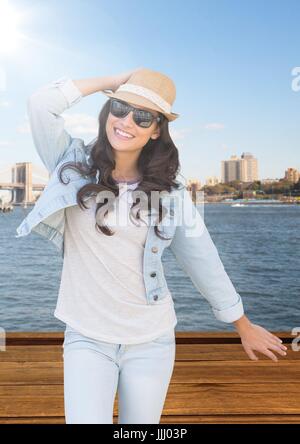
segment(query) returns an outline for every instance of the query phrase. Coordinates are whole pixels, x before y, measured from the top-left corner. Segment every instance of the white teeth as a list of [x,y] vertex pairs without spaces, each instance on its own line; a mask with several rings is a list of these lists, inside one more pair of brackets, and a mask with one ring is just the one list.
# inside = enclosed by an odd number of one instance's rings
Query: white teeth
[[122,131],[117,128],[116,129],[115,128],[116,132],[123,136],[130,138],[133,138],[133,136],[126,133]]

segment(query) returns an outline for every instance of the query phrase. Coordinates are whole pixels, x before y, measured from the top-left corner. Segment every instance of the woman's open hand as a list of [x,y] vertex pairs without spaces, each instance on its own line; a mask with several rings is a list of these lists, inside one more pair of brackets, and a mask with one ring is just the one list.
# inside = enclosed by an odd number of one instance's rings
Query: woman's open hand
[[258,360],[257,356],[254,353],[254,349],[255,350],[264,354],[273,360],[278,361],[277,357],[271,350],[276,352],[285,357],[286,353],[287,347],[283,345],[281,340],[277,337],[264,328],[256,324],[250,322],[245,328],[238,330],[241,340],[243,346],[245,351],[251,360]]

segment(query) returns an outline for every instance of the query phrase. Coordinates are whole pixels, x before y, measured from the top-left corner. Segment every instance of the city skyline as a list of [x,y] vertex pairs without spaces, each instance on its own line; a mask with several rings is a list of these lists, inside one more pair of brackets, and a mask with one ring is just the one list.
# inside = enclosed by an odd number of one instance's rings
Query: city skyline
[[[14,164],[28,162],[23,160],[16,161],[17,162],[0,166],[0,181],[9,181],[12,175],[12,169]],[[283,174],[282,171],[278,177],[261,177],[256,180],[263,180],[272,179],[276,180],[284,177],[287,170],[295,170],[300,172],[300,169],[296,168],[290,164],[285,167],[283,165],[282,169],[284,172]],[[220,173],[215,176],[213,174],[209,174],[205,177],[205,181],[206,180],[211,177],[217,177],[220,181],[222,177],[222,162],[226,162],[239,157],[235,154],[231,154],[230,158],[221,160],[220,169]],[[44,175],[44,180],[49,174],[46,168],[42,163],[37,164],[29,161],[39,172],[40,178]],[[188,176],[187,179],[194,178],[199,179],[196,174]]]
[[[29,162],[24,160],[20,160],[14,163],[3,165],[0,164],[0,182],[6,181],[10,181],[13,174],[12,170],[14,165],[18,163],[24,163]],[[240,160],[244,154],[249,155],[247,154],[253,155],[253,153],[243,152],[240,158],[235,154],[231,154],[228,159],[221,160],[220,165],[220,171],[218,175],[209,174],[205,177],[205,181],[210,178],[216,177],[221,183],[222,179],[222,174],[223,162],[229,162],[233,160]],[[257,179],[252,179],[255,180],[263,181],[264,180],[276,180],[284,178],[289,170],[296,171],[300,174],[300,170],[294,166],[288,164],[288,166],[282,166],[281,172],[278,177],[261,177],[261,176]],[[48,180],[49,173],[46,168],[41,162],[38,164],[29,161],[31,163],[36,170],[36,173],[39,178],[39,180],[42,179]],[[196,173],[185,178],[187,180],[195,179],[200,180]],[[254,157],[256,161],[260,160]],[[290,174],[295,174],[294,172],[290,172]],[[246,181],[245,179],[241,181]]]
[[[287,167],[283,175],[278,178],[259,178],[257,174],[258,165],[258,161],[250,152],[243,152],[240,158],[235,155],[231,155],[230,159],[221,161],[221,172],[220,176],[207,176],[204,183],[199,180],[196,176],[183,178],[187,187],[192,182],[197,183],[202,187],[205,185],[225,184],[235,180],[243,182],[250,182],[259,181],[263,183],[285,179],[295,183],[300,179],[300,171],[292,167]],[[13,184],[21,183],[25,177],[29,177],[26,181],[25,191],[26,201],[32,201],[34,195],[39,196],[35,193],[42,190],[47,183],[50,176],[45,167],[35,165],[30,162],[17,162],[16,164],[8,165],[0,171],[0,198],[6,200],[10,200]],[[229,170],[231,170],[231,176],[224,173],[224,163],[230,163]],[[242,164],[242,166],[231,166],[232,163]],[[16,187],[15,196],[20,192]],[[35,187],[35,191],[30,188],[33,186]],[[250,160],[250,166],[246,165]]]

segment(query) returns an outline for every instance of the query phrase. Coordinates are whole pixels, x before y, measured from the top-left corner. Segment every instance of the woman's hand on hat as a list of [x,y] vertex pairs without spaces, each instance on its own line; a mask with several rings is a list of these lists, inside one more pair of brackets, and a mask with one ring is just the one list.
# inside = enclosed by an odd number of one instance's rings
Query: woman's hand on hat
[[126,83],[133,73],[140,70],[141,69],[143,69],[143,67],[140,67],[133,70],[128,71],[112,76],[113,85],[112,90],[114,93],[119,87],[119,86],[125,83]]

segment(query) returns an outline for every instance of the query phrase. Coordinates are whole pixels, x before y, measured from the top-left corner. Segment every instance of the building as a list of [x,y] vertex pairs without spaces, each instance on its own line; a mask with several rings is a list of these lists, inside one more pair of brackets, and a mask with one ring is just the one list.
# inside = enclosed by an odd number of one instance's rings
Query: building
[[257,159],[250,153],[246,152],[241,154],[241,179],[239,179],[243,182],[253,182],[257,180],[259,180],[258,173],[258,163]]
[[300,173],[297,169],[293,168],[288,168],[285,172],[285,179],[293,183],[297,183],[299,181],[300,177]]
[[221,182],[223,183],[227,183],[231,181],[238,180],[239,176],[240,176],[239,171],[239,159],[236,155],[232,155],[229,160],[221,161]]
[[259,180],[258,175],[258,162],[256,158],[252,154],[248,152],[243,152],[240,158],[236,155],[232,155],[229,160],[221,161],[221,183],[228,183],[237,180],[243,182],[251,182]]
[[189,179],[187,180],[187,184],[186,186],[189,191],[199,191],[201,188],[201,182],[197,179]]
[[218,184],[219,183],[219,179],[215,176],[210,176],[206,178],[206,186],[214,186]]
[[268,178],[264,178],[266,179],[261,179],[261,184],[269,184],[274,182],[278,182],[281,180],[277,178],[276,179]]
[[197,179],[189,179],[188,178],[186,187],[187,189],[190,193],[193,201],[196,202],[197,202],[199,198],[199,194],[197,194],[201,189],[201,182]]

